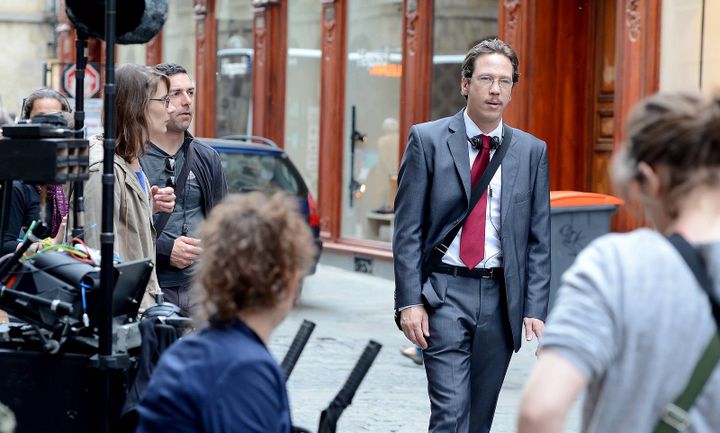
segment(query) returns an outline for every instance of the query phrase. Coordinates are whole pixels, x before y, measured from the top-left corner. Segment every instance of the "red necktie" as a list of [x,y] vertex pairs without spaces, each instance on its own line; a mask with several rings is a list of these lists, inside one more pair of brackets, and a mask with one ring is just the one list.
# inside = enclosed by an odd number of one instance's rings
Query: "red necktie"
[[[484,257],[485,229],[486,222],[487,190],[485,190],[465,222],[462,229],[460,244],[460,258],[470,270],[474,268]],[[471,171],[471,181],[473,188],[478,181],[489,164],[490,156],[490,148],[491,138],[485,135],[481,135],[482,143],[482,149],[475,159]]]

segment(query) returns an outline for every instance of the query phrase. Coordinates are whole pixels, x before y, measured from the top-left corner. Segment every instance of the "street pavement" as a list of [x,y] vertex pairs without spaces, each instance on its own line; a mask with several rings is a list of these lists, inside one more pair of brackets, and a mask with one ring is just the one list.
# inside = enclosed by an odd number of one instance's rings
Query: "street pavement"
[[[270,346],[271,351],[280,362],[283,358],[303,319],[311,320],[317,325],[288,382],[288,390],[294,424],[316,432],[320,415],[341,388],[368,341],[372,339],[382,344],[382,349],[357,392],[350,407],[345,410],[338,423],[338,433],[373,432],[402,432],[413,433],[427,431],[429,415],[429,403],[424,369],[400,354],[400,346],[410,344],[395,326],[392,317],[393,295],[393,281],[325,265],[319,265],[316,274],[306,278],[300,302],[273,335]],[[515,432],[517,410],[522,390],[534,362],[536,345],[534,341],[524,345],[520,352],[514,355],[500,397],[492,432],[497,433]],[[568,421],[566,432],[577,433],[579,424],[579,413],[577,404]]]

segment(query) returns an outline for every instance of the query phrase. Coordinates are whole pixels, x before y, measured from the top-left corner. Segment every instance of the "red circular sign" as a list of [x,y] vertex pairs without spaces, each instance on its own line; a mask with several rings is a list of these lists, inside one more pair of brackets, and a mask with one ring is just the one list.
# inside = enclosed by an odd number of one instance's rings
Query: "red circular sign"
[[[85,70],[84,83],[84,98],[90,98],[94,96],[100,91],[101,81],[99,72],[91,65],[87,65]],[[70,65],[65,71],[63,75],[63,87],[68,95],[73,98],[75,97],[76,83],[76,65]]]

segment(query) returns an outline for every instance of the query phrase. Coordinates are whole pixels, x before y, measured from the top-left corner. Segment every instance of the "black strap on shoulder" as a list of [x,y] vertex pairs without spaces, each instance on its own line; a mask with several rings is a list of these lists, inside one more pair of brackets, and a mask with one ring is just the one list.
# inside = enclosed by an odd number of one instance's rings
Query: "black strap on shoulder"
[[701,256],[698,251],[679,234],[674,234],[668,237],[668,241],[673,245],[683,258],[693,273],[699,283],[706,293],[712,306],[712,311],[719,330],[720,328],[720,302],[714,292],[712,280],[707,272]]
[[[689,411],[709,380],[720,359],[720,335],[717,330],[711,338],[695,367],[689,380],[681,394],[663,408],[660,418],[652,433],[673,433],[686,430],[689,426]],[[712,306],[713,315],[720,331],[720,305],[717,301],[713,291],[712,281],[697,250],[682,237],[678,234],[674,234],[668,237],[669,242],[674,246],[683,258],[701,286],[706,291]]]
[[[434,247],[430,257],[425,267],[426,273],[431,271],[431,269],[441,261],[442,257],[446,252],[449,246],[457,235],[467,218],[479,201],[499,167],[510,145],[513,134],[512,129],[504,123],[503,128],[503,140],[489,164],[484,171],[481,177],[472,189],[468,211],[465,216],[454,226],[450,230],[444,238],[442,242]],[[423,275],[423,280],[428,276]]]
[[[177,197],[181,197],[185,187],[189,175],[192,156],[191,146],[192,140],[189,140],[183,144],[185,155],[184,162],[180,172],[176,180],[176,186],[174,191],[177,201]],[[155,224],[156,238],[159,238],[169,220],[172,212],[162,212]]]

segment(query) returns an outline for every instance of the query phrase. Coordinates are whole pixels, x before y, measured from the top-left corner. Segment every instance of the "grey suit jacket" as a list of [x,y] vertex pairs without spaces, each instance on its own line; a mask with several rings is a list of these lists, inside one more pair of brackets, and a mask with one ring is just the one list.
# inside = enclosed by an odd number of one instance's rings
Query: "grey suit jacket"
[[[416,125],[411,128],[406,150],[403,157],[398,178],[398,189],[395,201],[395,228],[393,242],[395,281],[395,308],[424,303],[432,308],[443,304],[447,287],[444,280],[431,276],[423,281],[422,276],[430,274],[428,263],[432,250],[467,213],[471,191],[471,173],[463,115],[461,111],[454,116]],[[550,277],[550,211],[547,148],[544,142],[519,129],[513,129],[513,138],[501,166],[501,239],[507,303],[515,350],[520,348],[523,317],[546,319]]]

